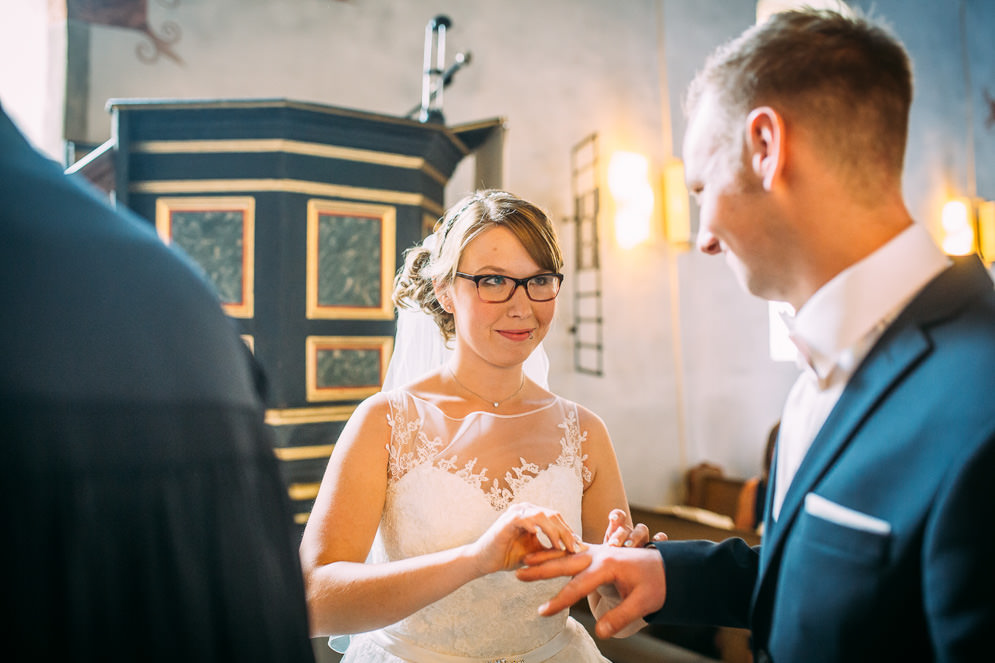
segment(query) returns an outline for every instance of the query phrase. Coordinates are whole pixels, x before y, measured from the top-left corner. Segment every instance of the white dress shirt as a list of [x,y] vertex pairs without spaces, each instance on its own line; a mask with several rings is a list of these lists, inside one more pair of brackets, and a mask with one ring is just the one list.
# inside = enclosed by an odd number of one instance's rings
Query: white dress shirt
[[776,470],[773,501],[773,518],[777,518],[787,490],[810,446],[854,372],[883,332],[920,290],[951,263],[935,244],[926,229],[921,224],[913,224],[875,252],[841,272],[816,292],[793,317],[785,319],[798,350],[802,372],[789,393],[782,415],[776,457]]

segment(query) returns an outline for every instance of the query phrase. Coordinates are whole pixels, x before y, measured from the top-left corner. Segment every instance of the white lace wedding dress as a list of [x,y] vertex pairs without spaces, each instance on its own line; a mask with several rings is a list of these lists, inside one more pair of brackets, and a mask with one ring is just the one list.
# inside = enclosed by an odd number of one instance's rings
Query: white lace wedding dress
[[[448,417],[436,406],[399,389],[390,393],[392,438],[389,443],[389,481],[382,520],[370,556],[370,563],[402,559],[473,542],[513,503],[527,502],[559,510],[573,529],[580,533],[582,493],[592,476],[584,464],[583,444],[586,434],[579,429],[576,405],[560,398],[515,416],[476,411],[461,419]],[[524,583],[511,572],[497,572],[467,583],[456,591],[399,622],[379,631],[352,636],[343,662],[382,663],[456,661],[546,661],[564,663],[606,662],[587,632],[564,612],[552,617],[539,617],[536,609],[555,594],[567,579]]]

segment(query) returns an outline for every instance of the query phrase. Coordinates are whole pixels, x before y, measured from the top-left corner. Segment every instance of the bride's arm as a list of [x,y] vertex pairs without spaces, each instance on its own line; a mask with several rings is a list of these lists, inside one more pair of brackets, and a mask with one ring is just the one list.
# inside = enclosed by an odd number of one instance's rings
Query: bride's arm
[[[581,409],[581,427],[588,432],[584,452],[588,455],[587,464],[593,475],[593,480],[584,493],[582,509],[584,541],[599,543],[603,540],[610,545],[642,544],[648,535],[645,525],[640,524],[634,529],[617,459],[611,440],[604,422],[592,412]],[[612,594],[613,587],[605,587],[587,597],[592,613],[598,616],[617,603],[617,594],[605,604],[605,609],[599,612],[599,604]],[[646,624],[640,620],[615,637],[627,637]]]
[[609,516],[613,510],[623,511],[625,524],[631,527],[631,517],[619,466],[609,434],[603,421],[596,415],[583,407],[579,408],[581,429],[588,434],[583,446],[583,453],[587,455],[586,465],[592,474],[592,481],[585,489],[582,505],[583,539],[592,543],[602,543],[609,523]]
[[364,564],[381,518],[387,487],[389,426],[387,422],[389,407],[384,396],[377,395],[360,404],[340,435],[330,459],[303,536],[300,549],[312,636],[361,632],[388,625],[445,596],[472,579],[506,568],[514,568],[525,553],[541,548],[534,531],[541,528],[555,544],[573,545],[572,532],[557,513],[523,504],[507,511],[481,538],[471,544],[395,562],[379,564]]

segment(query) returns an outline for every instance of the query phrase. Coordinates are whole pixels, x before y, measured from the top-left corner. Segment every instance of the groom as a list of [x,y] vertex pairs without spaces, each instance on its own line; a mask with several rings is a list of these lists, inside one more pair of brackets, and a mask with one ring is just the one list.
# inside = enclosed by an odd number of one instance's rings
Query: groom
[[951,262],[907,213],[900,188],[913,78],[908,57],[898,40],[872,21],[825,12],[780,13],[715,52],[690,87],[684,154],[688,184],[701,209],[698,249],[725,258],[742,286],[761,298],[789,302],[796,310],[791,333],[807,364],[787,399],[772,472],[762,546],[751,548],[741,540],[657,542],[647,549],[594,547],[586,553],[550,559],[540,552],[518,574],[525,581],[569,574],[575,578],[542,609],[552,615],[602,585],[614,584],[623,601],[599,620],[596,632],[606,638],[640,617],[657,623],[712,624],[751,628],[756,661],[977,661],[989,647],[995,624],[995,299],[991,278],[976,256]]

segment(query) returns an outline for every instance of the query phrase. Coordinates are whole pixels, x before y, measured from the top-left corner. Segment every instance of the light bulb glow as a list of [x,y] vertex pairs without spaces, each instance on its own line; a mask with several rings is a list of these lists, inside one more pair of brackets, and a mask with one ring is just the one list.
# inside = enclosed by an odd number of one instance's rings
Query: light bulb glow
[[615,203],[615,232],[617,244],[624,248],[632,248],[650,237],[650,222],[652,217],[654,204],[654,194],[649,182],[649,162],[645,156],[630,152],[617,152],[612,155],[608,169],[608,186]]
[[941,222],[944,232],[942,247],[945,253],[956,256],[967,255],[973,252],[975,244],[975,236],[970,217],[970,209],[966,201],[957,199],[947,202],[944,206],[942,211]]

